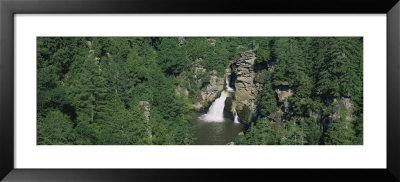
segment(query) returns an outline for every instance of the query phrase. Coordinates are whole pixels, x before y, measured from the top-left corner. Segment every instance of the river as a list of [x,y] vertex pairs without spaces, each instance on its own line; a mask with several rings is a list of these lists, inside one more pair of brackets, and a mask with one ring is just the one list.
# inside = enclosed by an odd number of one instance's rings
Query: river
[[229,143],[234,141],[238,133],[242,131],[243,125],[239,122],[240,120],[236,113],[233,115],[229,113],[224,110],[225,105],[225,101],[227,97],[231,97],[235,90],[234,88],[230,87],[230,77],[226,77],[226,90],[222,91],[219,97],[213,102],[209,108],[207,113],[202,113],[196,112],[192,113],[192,119],[191,123],[195,129],[195,145],[225,145]]
[[217,122],[211,122],[200,119],[205,113],[194,112],[192,115],[192,119],[191,123],[195,130],[195,145],[225,145],[234,140],[238,134],[238,133],[242,131],[243,125],[240,123],[234,123],[233,117],[229,117],[230,113],[224,113],[224,120]]

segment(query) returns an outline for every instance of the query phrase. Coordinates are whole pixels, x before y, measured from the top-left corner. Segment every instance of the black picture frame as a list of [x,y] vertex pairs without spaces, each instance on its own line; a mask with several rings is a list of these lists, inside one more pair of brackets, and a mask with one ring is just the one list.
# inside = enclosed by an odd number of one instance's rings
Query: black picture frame
[[[400,181],[400,125],[399,121],[400,115],[399,109],[400,47],[400,19],[400,3],[396,0],[379,1],[351,0],[305,0],[301,1],[289,0],[271,0],[267,1],[255,0],[242,1],[238,0],[195,0],[191,1],[177,0],[164,1],[160,0],[30,0],[0,0],[0,119],[0,180],[9,181],[216,181],[227,180],[248,181],[252,180],[281,181]],[[14,50],[14,14],[30,14],[32,13],[66,13],[70,14],[105,13],[235,13],[316,13],[340,13],[381,13],[387,15],[387,98],[381,98],[387,100],[387,169],[381,169],[14,169]],[[240,156],[244,160],[246,156]]]

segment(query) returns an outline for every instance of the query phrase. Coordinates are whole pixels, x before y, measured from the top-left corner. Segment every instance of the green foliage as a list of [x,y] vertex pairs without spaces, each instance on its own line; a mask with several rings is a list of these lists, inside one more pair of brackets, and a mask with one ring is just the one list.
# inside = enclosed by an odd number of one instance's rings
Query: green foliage
[[207,42],[207,39],[202,38],[198,38],[192,37],[194,38],[186,38],[184,46],[187,54],[192,61],[199,58],[203,59],[201,64],[209,71],[213,70],[217,71],[218,75],[221,76],[225,73],[225,69],[228,65],[230,60],[238,53],[236,48],[238,45],[228,40],[223,39],[211,38],[216,41],[216,45],[212,45],[211,43]]
[[40,119],[38,120],[37,131],[37,144],[40,145],[58,145],[73,144],[73,143],[75,139],[75,134],[73,130],[73,124],[70,120],[68,116],[59,111],[50,111],[44,119]]
[[308,145],[318,145],[320,144],[321,136],[322,138],[322,133],[318,124],[314,120],[310,118],[308,121],[308,125],[302,127],[304,128],[302,128],[304,131],[306,136],[306,140]]
[[145,58],[139,56],[137,52],[138,51],[133,50],[128,56],[126,60],[126,64],[128,71],[129,78],[132,82],[137,83],[141,83],[149,79],[149,72],[147,67]]
[[[125,145],[142,144],[188,144],[192,142],[192,135],[191,126],[184,119],[188,109],[185,98],[177,97],[174,91],[175,78],[167,76],[178,74],[190,65],[187,59],[183,48],[178,45],[174,38],[157,39],[147,38],[95,38],[38,38],[38,130],[38,144],[100,144],[104,145],[111,144]],[[71,137],[61,140],[61,136],[55,139],[47,137],[44,132],[51,132],[47,126],[52,126],[60,123],[52,123],[47,117],[57,117],[70,122]],[[146,121],[143,112],[138,104],[140,100],[150,101],[153,116],[150,121]],[[59,110],[66,114],[60,115],[54,115],[52,110]],[[49,111],[53,115],[48,115]]]
[[291,98],[290,96],[290,101],[293,105],[293,108],[296,113],[297,114],[301,116],[305,116],[311,111],[316,109],[315,101],[311,98],[314,84],[310,77],[307,76],[304,72],[300,72],[296,78],[295,81],[294,85],[295,91],[294,89],[294,94]]
[[181,73],[183,71],[189,68],[190,64],[189,60],[185,54],[185,50],[181,47],[179,46],[177,38],[162,38],[160,43],[157,47],[159,51],[158,56],[158,62],[164,72],[170,75],[177,75]]
[[201,88],[203,88],[209,84],[210,84],[210,78],[211,80],[210,74],[206,72],[202,72],[199,76],[200,79],[202,83]]
[[101,68],[99,64],[91,54],[85,59],[83,63],[75,66],[73,68],[71,76],[67,83],[67,88],[66,90],[69,97],[72,101],[78,115],[90,120],[89,124],[96,122],[98,123],[104,121],[104,114],[106,103],[109,98],[110,91],[106,80],[102,75]]
[[[256,59],[254,68],[258,75],[263,75],[256,100],[258,120],[250,124],[244,134],[237,137],[234,143],[250,145],[274,145],[363,144],[363,39],[355,37],[281,37],[277,38],[261,37],[188,37],[180,44],[177,37],[92,37],[88,38],[60,37],[37,37],[37,144],[116,145],[138,145],[147,144],[164,145],[193,144],[195,140],[190,120],[191,105],[196,102],[198,92],[209,85],[212,73],[216,71],[218,76],[222,77],[231,61],[238,58],[241,52],[251,50],[256,52]],[[280,89],[285,81],[289,83],[288,87],[294,92],[285,102],[289,105],[286,112],[277,120],[271,115],[284,108],[284,103],[278,101],[274,89]],[[151,116],[148,122],[138,101],[149,101],[151,110]],[[335,100],[349,99],[352,105],[351,112],[351,119],[346,119],[349,112]],[[195,59],[201,59],[200,64],[207,70],[202,74],[194,75],[194,63]],[[188,95],[175,93],[178,87],[188,90]]]
[[96,57],[107,57],[111,56],[115,59],[125,59],[130,51],[130,44],[127,38],[112,37],[106,38],[108,37],[95,37],[90,39],[92,42],[92,46]]
[[37,89],[41,91],[37,93],[37,98],[38,116],[43,116],[49,111],[55,109],[61,110],[62,109],[64,104],[68,104],[69,103],[67,99],[65,97],[65,90],[61,87],[59,79],[54,70],[54,66],[50,66],[38,69],[37,74],[38,79],[37,82]]
[[257,125],[252,124],[248,132],[245,136],[245,139],[241,141],[240,138],[236,141],[237,144],[258,145],[270,145],[275,143],[276,139],[273,133],[274,131],[269,120],[265,119],[261,119],[257,121]]
[[105,123],[99,126],[99,135],[98,144],[106,145],[108,144],[123,145],[127,145],[140,144],[138,145],[146,144],[150,144],[151,140],[149,134],[151,131],[147,131],[146,120],[138,104],[130,110],[127,110],[124,105],[121,101],[117,94],[115,95],[110,102],[109,107],[109,111],[107,115]]
[[351,121],[346,118],[348,113],[348,111],[345,107],[343,103],[336,103],[335,105],[339,107],[340,109],[337,114],[338,114],[337,118],[334,118],[332,122],[330,124],[328,129],[325,133],[325,137],[324,141],[326,145],[349,145],[353,144],[355,133],[354,134],[353,124]]
[[321,70],[317,74],[318,82],[316,83],[317,93],[328,98],[343,96],[353,96],[360,95],[362,91],[362,39],[354,38],[326,38],[326,40],[321,43],[327,51],[322,55],[320,61],[316,62],[315,70]]
[[289,83],[293,83],[295,79],[299,73],[305,70],[304,54],[300,44],[300,40],[297,38],[280,38],[275,41],[273,53],[276,58],[276,63],[275,67],[274,80],[289,81]]
[[275,94],[274,90],[272,89],[271,78],[271,73],[267,71],[267,72],[264,73],[264,84],[262,89],[259,94],[258,105],[260,109],[260,116],[262,117],[266,117],[270,114],[275,112],[278,110],[276,97]]
[[360,145],[364,144],[363,143],[363,114],[359,114],[361,115],[357,117],[353,122],[355,133],[355,142],[353,143]]
[[97,126],[94,124],[89,124],[90,119],[88,118],[82,118],[85,116],[80,115],[77,120],[78,122],[77,126],[73,129],[76,131],[77,135],[76,139],[74,143],[74,144],[81,145],[93,145],[98,143],[97,140],[98,142]]
[[[260,109],[259,117],[267,117],[274,112],[276,107],[282,107],[281,103],[277,103],[275,98],[269,97],[265,90],[271,90],[274,85],[277,89],[286,80],[289,84],[289,88],[293,90],[293,95],[288,98],[289,111],[284,114],[282,123],[273,130],[280,128],[279,132],[271,132],[276,138],[280,138],[272,144],[283,144],[292,145],[296,144],[307,145],[311,145],[326,144],[330,145],[349,144],[357,144],[359,145],[363,143],[363,123],[362,114],[363,110],[362,81],[362,50],[362,38],[345,37],[341,38],[328,37],[324,38],[301,38],[292,37],[288,38],[274,38],[263,45],[261,43],[256,53],[258,63],[271,62],[273,66],[271,79],[264,81],[263,89],[259,94],[258,102]],[[261,123],[257,121],[246,131],[244,136],[236,137],[240,144],[257,144],[260,129],[255,129]],[[351,120],[347,120],[345,114],[350,111],[337,110],[345,106],[337,107],[338,103],[332,100],[339,100],[342,98],[349,98],[352,105]],[[331,117],[339,114],[341,117]],[[271,50],[268,52],[263,53],[264,50]],[[268,45],[269,49],[262,47]],[[270,86],[271,82],[275,84]],[[266,129],[269,127],[264,125]]]
[[152,144],[158,145],[167,144],[168,138],[168,130],[164,124],[153,119],[150,119],[150,122],[152,126]]
[[305,124],[302,122],[301,121],[299,125],[295,120],[290,120],[286,122],[286,129],[285,134],[283,138],[281,138],[280,144],[287,145],[303,145],[307,144],[306,135],[304,131]]
[[257,58],[256,59],[256,63],[260,63],[267,62],[271,60],[271,52],[270,39],[266,38],[264,40],[263,38],[261,42],[260,40],[259,48],[256,51]]

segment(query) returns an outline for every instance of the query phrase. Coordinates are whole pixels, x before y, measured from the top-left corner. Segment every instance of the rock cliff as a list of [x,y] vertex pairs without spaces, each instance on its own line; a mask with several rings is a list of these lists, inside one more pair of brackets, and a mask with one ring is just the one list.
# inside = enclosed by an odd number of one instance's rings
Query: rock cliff
[[[219,77],[217,76],[217,72],[215,70],[211,71],[205,69],[201,64],[203,60],[200,58],[195,60],[194,76],[195,80],[198,90],[196,97],[196,101],[198,101],[192,107],[196,110],[203,110],[211,104],[220,94],[224,89],[225,84],[225,80],[223,77]],[[204,83],[208,83],[205,86]]]
[[289,116],[293,114],[293,113],[290,109],[291,106],[289,101],[288,100],[293,94],[294,91],[293,90],[289,85],[290,84],[286,81],[278,81],[278,85],[276,86],[275,86],[274,90],[278,99],[278,103],[279,109],[274,113],[272,113],[267,117],[273,121],[278,122],[284,120]]
[[233,61],[230,67],[231,69],[231,82],[235,89],[234,96],[231,101],[228,100],[227,102],[232,102],[226,105],[231,105],[231,109],[230,109],[233,113],[237,113],[242,123],[248,124],[256,118],[257,112],[256,100],[258,92],[261,88],[261,84],[255,80],[256,74],[254,70],[254,66],[256,57],[255,53],[252,51],[247,51],[242,53],[239,59]]
[[146,119],[145,121],[147,133],[148,133],[149,138],[152,138],[152,128],[150,124],[149,125],[150,115],[150,103],[146,101],[139,101],[139,105],[140,105]]

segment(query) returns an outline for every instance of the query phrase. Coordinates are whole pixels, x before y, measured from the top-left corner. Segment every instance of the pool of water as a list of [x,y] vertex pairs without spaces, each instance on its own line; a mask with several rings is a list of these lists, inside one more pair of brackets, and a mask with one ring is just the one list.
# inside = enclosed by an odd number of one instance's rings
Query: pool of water
[[194,145],[225,145],[233,141],[238,134],[243,129],[243,125],[239,123],[234,123],[233,116],[229,116],[229,113],[224,113],[224,120],[220,122],[211,122],[205,121],[199,118],[205,113],[194,112],[192,115],[192,119],[191,123],[195,129],[195,137],[196,139]]

